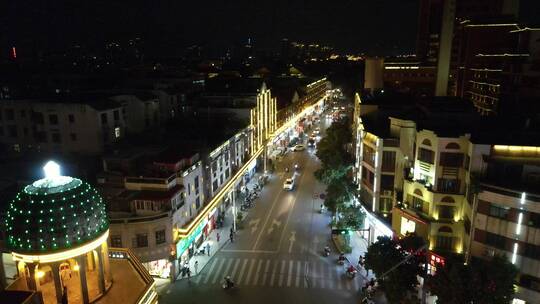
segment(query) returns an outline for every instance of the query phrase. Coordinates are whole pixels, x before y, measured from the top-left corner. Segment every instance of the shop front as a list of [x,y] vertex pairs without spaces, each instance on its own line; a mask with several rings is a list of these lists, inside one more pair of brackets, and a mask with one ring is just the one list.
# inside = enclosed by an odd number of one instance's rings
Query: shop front
[[162,278],[169,278],[172,264],[171,263],[168,259],[160,259],[158,260],[152,261],[144,263],[142,263],[143,265],[148,271],[150,275],[155,276]]
[[363,238],[368,240],[368,245],[378,240],[376,238],[383,236],[392,238],[394,237],[394,233],[387,223],[380,219],[375,216],[370,212],[361,204],[359,203],[360,208],[366,215],[364,226],[364,228],[361,232]]
[[208,223],[208,219],[203,220],[193,232],[188,236],[184,238],[180,239],[176,245],[176,256],[180,263],[182,265],[191,258],[194,253],[196,248],[197,248],[202,244],[203,240],[203,232],[205,228]]

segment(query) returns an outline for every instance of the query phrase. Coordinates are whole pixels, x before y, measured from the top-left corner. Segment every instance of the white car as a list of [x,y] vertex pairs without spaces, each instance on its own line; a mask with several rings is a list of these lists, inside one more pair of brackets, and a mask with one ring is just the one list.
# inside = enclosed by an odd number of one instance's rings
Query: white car
[[299,145],[294,146],[292,150],[295,152],[300,151],[301,151],[305,150],[305,146],[301,144],[297,144]]
[[293,178],[289,178],[285,180],[283,187],[284,190],[288,190],[290,191],[294,189],[295,182]]

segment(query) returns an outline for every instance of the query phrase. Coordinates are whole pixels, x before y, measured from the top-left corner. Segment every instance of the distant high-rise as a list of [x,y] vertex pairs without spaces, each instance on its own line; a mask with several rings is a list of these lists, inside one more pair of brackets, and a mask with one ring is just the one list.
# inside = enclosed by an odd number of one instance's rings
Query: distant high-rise
[[519,9],[519,0],[477,0],[473,1],[467,0],[420,0],[417,40],[417,57],[423,62],[436,66],[438,70],[436,84],[436,95],[447,95],[449,77],[452,73],[451,60],[456,57],[459,50],[459,44],[457,44],[459,36],[456,30],[462,22],[466,22],[470,20],[483,19],[497,17],[506,17],[509,19],[516,19]]

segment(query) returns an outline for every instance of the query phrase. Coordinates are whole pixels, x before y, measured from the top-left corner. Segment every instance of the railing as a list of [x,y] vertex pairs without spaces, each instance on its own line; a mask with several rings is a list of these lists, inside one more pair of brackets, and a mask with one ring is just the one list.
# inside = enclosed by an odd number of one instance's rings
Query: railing
[[111,247],[109,250],[109,257],[113,259],[127,259],[131,265],[137,272],[140,276],[144,282],[146,286],[145,288],[138,298],[136,303],[139,304],[157,303],[157,293],[155,289],[155,284],[154,280],[150,275],[147,270],[143,267],[141,261],[137,257],[130,249],[124,248],[115,248]]
[[123,218],[110,218],[109,221],[112,224],[122,224],[133,223],[151,221],[171,216],[169,212],[165,212],[157,215],[145,216],[139,216]]

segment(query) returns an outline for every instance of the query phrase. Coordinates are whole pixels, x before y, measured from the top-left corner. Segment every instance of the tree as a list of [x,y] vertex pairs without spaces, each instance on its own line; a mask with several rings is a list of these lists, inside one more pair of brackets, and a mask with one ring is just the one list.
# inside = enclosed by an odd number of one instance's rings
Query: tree
[[360,208],[353,206],[348,206],[341,209],[339,215],[339,219],[337,222],[337,229],[345,229],[355,231],[361,229],[364,225],[365,215],[364,211],[363,213]]
[[327,185],[326,193],[325,206],[334,213],[338,207],[350,201],[351,197],[351,186],[347,175],[351,168],[352,163],[352,159],[346,149],[346,145],[352,140],[352,133],[347,119],[342,121],[335,122],[326,130],[326,134],[319,143],[316,155],[321,161],[321,168],[315,172],[315,177]]
[[[387,299],[391,303],[397,303],[406,298],[409,293],[414,291],[417,284],[417,275],[421,274],[422,270],[419,259],[415,256],[411,256],[411,253],[425,245],[418,243],[418,238],[414,235],[408,235],[399,242],[387,237],[379,237],[376,243],[370,245],[365,255],[365,262],[367,269],[371,269],[375,274],[380,285],[384,291]],[[417,248],[413,247],[407,248],[406,245],[421,245]]]
[[509,262],[505,255],[495,255],[491,260],[473,259],[472,262],[466,265],[461,260],[457,259],[450,260],[442,267],[438,267],[436,273],[429,281],[430,289],[433,294],[437,295],[438,299],[438,303],[446,304],[469,303],[487,304],[489,303],[498,304],[509,303],[513,297],[515,291],[513,286],[518,272],[515,266]]

